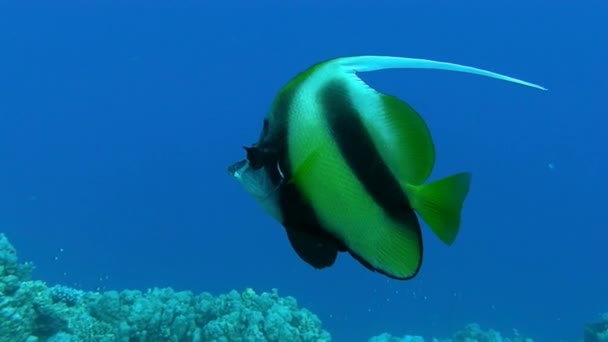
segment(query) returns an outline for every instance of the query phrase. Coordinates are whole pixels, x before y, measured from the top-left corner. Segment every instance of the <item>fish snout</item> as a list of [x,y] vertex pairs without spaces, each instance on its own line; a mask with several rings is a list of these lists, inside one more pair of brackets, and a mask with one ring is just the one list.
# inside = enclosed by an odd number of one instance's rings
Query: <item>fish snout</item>
[[247,166],[248,163],[247,160],[241,160],[228,166],[227,170],[230,175],[234,177],[239,178],[243,171]]

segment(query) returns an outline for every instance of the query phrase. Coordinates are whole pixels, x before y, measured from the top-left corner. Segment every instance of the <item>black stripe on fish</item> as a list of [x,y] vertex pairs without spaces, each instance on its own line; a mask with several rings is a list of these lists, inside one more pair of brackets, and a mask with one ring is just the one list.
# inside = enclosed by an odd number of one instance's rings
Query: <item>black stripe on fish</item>
[[[283,220],[282,224],[286,229],[288,237],[292,247],[303,260],[315,268],[330,267],[335,261],[338,251],[346,251],[343,245],[323,229],[314,211],[294,183],[287,182],[279,187],[279,205]],[[267,136],[272,140],[261,144],[272,146],[276,152],[276,160],[285,180],[290,180],[293,172],[288,153],[289,149],[287,138],[289,134],[288,127],[294,97],[297,87],[282,94],[273,107],[272,111],[278,111],[272,117],[280,120],[271,123],[273,132],[272,136]],[[271,166],[278,169],[276,164]]]
[[374,200],[389,216],[397,222],[403,223],[410,229],[420,229],[419,223],[415,213],[411,207],[408,198],[401,188],[399,183],[383,160],[362,120],[361,115],[352,102],[345,84],[341,81],[334,80],[327,83],[321,90],[319,94],[323,110],[330,129],[341,153],[351,169]]

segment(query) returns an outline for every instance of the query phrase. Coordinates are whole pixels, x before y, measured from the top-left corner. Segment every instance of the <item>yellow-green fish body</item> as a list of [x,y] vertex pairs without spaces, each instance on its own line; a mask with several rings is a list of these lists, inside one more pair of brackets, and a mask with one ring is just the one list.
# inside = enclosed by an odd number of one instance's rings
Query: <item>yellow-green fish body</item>
[[260,139],[253,147],[247,147],[247,159],[233,165],[228,169],[267,212],[285,227],[292,246],[301,258],[318,269],[333,265],[339,251],[347,251],[367,268],[397,279],[408,279],[416,276],[422,261],[422,241],[418,214],[444,243],[451,244],[459,231],[461,207],[470,188],[470,173],[460,173],[424,185],[434,166],[435,152],[430,132],[421,116],[410,106],[398,98],[378,92],[360,79],[355,73],[396,68],[416,68],[439,69],[471,73],[544,89],[536,85],[484,70],[453,64],[427,60],[382,56],[355,56],[335,59],[316,64],[293,79],[280,91],[265,119]]

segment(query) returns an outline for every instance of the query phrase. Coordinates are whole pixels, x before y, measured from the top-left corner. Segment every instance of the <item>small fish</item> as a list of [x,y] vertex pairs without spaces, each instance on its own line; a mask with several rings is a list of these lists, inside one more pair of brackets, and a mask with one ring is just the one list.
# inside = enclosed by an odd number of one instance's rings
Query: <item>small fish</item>
[[413,278],[421,268],[423,249],[419,216],[445,244],[453,244],[459,230],[463,203],[469,191],[472,174],[463,172],[425,184],[434,167],[435,151],[430,132],[423,118],[409,105],[396,97],[378,92],[358,77],[356,73],[388,69],[437,69],[481,75],[544,90],[541,86],[488,71],[461,65],[430,60],[384,56],[353,56],[333,59],[316,64],[295,77],[278,93],[265,119],[258,142],[245,148],[246,159],[229,166],[228,170],[264,210],[285,228],[291,245],[300,258],[318,270],[333,265],[339,252],[348,252],[365,267],[392,278],[404,280]]

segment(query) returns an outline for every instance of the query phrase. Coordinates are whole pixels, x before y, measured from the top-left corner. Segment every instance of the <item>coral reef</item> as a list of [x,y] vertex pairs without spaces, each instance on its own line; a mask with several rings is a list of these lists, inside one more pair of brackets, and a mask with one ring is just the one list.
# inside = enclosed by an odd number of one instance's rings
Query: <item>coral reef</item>
[[161,341],[165,342],[230,341],[331,341],[330,334],[322,328],[320,320],[311,312],[298,306],[295,298],[279,296],[276,290],[259,294],[249,288],[241,293],[235,291],[215,297],[208,293],[194,294],[188,291],[177,292],[169,288],[156,288],[144,292],[131,290],[99,292],[86,292],[63,286],[47,286],[44,282],[30,279],[32,264],[18,263],[16,251],[4,235],[0,234],[0,342],[69,342],[84,341],[107,342],[144,342]]
[[601,315],[600,319],[592,322],[587,323],[585,327],[584,338],[584,342],[608,342],[608,313],[604,313],[606,314]]
[[[156,342],[291,341],[309,341],[320,342],[331,341],[331,336],[322,326],[321,322],[316,315],[304,308],[300,308],[294,298],[279,296],[276,289],[258,294],[251,288],[239,293],[235,290],[215,297],[208,293],[194,294],[189,291],[175,291],[170,288],[156,288],[145,291],[130,290],[98,292],[84,291],[60,285],[49,286],[41,280],[31,280],[32,264],[19,262],[16,251],[5,236],[0,233],[0,342]],[[511,337],[505,337],[495,330],[482,330],[478,324],[470,324],[447,339],[426,339],[420,336],[409,336],[397,337],[386,333],[370,338],[369,342],[534,342],[531,338],[521,336],[516,330]],[[599,320],[586,325],[585,342],[608,342],[608,313]]]
[[533,342],[532,338],[521,336],[518,331],[515,330],[512,337],[504,337],[497,331],[490,329],[485,331],[477,324],[473,323],[468,325],[462,330],[455,333],[451,338],[445,339],[434,338],[426,341],[422,336],[414,336],[408,335],[401,337],[392,336],[387,333],[373,337],[368,342],[423,342],[427,341],[434,342]]

